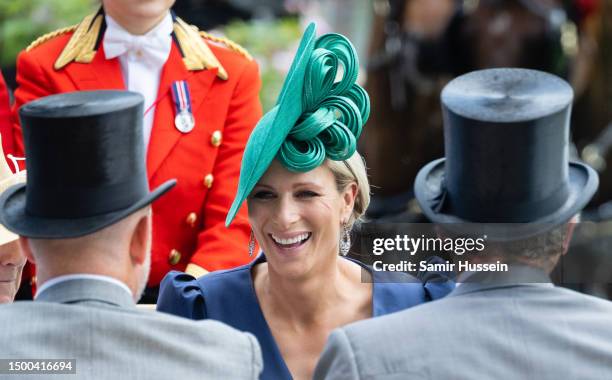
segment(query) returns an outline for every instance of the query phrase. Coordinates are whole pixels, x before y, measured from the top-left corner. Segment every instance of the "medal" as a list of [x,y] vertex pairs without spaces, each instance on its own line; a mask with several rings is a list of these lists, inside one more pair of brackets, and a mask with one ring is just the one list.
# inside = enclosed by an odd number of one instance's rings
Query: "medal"
[[172,91],[176,114],[175,119],[175,128],[182,133],[188,133],[192,131],[195,126],[195,120],[192,113],[190,93],[188,85],[186,81],[175,81],[172,85]]

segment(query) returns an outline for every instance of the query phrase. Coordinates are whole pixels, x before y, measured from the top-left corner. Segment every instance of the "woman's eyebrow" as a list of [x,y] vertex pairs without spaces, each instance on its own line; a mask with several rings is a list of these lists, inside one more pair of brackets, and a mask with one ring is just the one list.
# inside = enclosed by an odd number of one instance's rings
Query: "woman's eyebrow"
[[318,188],[319,188],[323,187],[319,184],[314,182],[300,182],[293,184],[293,186],[294,188],[304,186],[310,186]]
[[273,187],[269,185],[265,184],[261,184],[259,183],[254,186],[254,189],[257,188],[261,187],[269,189],[273,189]]
[[[319,184],[315,182],[299,182],[292,184],[292,188],[295,188],[307,186],[312,187],[321,188],[323,187]],[[275,189],[275,187],[264,183],[259,183],[254,186],[254,189],[261,188],[263,188],[273,190]]]

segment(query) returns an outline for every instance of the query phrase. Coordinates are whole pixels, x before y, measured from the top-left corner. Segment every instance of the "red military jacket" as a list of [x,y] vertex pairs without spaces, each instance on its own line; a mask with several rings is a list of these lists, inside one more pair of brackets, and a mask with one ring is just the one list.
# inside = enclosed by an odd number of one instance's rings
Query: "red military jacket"
[[[173,43],[169,57],[162,71],[153,125],[147,153],[147,165],[150,188],[154,188],[170,178],[177,178],[177,186],[153,204],[153,231],[152,264],[149,286],[156,286],[169,270],[185,270],[189,262],[210,271],[234,267],[249,262],[248,247],[250,230],[244,207],[232,225],[226,229],[224,222],[237,187],[243,150],[249,135],[262,113],[258,95],[260,84],[257,65],[243,49],[230,41],[209,36],[204,33],[194,35],[177,34],[176,26],[180,19],[176,19]],[[110,89],[125,89],[119,59],[105,60],[103,43],[104,18],[98,21],[99,32],[91,15],[78,26],[58,31],[40,38],[19,55],[17,62],[17,83],[13,113],[15,142],[17,155],[24,155],[23,141],[17,115],[18,108],[31,100],[51,94],[81,90]],[[181,133],[175,126],[174,120],[176,113],[171,90],[171,83],[185,79],[190,87],[195,127],[190,133]],[[92,34],[98,45],[77,44],[65,50],[70,41],[87,40]],[[91,23],[84,28],[90,34],[79,37],[79,28],[85,23]],[[205,58],[192,52],[198,48],[211,54]],[[58,67],[58,57],[65,56],[69,53],[67,62]]]
[[10,118],[11,114],[10,109],[8,88],[7,87],[1,72],[0,73],[0,133],[2,141],[2,145],[3,151],[5,155],[13,152],[13,137],[12,135]]

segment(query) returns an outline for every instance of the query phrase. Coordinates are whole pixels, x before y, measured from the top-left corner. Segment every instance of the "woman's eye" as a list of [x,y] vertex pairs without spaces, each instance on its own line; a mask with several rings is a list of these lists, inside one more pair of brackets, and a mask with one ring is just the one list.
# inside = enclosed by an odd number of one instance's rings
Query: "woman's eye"
[[255,192],[252,196],[252,198],[257,199],[265,200],[266,199],[270,199],[274,197],[274,195],[272,192],[268,191],[257,191],[259,192]]
[[318,196],[318,194],[312,191],[301,191],[297,193],[297,197],[302,198],[310,198]]

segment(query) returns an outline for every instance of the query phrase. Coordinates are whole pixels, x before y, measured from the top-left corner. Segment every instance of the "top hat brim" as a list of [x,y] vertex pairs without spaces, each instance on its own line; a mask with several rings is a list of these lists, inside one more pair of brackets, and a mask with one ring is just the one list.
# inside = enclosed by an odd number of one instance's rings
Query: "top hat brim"
[[26,184],[16,185],[6,190],[0,198],[0,222],[9,230],[17,235],[39,239],[51,239],[74,238],[93,233],[113,224],[148,205],[172,188],[176,184],[176,180],[169,180],[164,183],[130,206],[126,208],[103,214],[81,218],[46,218],[29,215],[26,211]]
[[598,188],[598,174],[590,167],[578,162],[569,162],[568,179],[569,193],[564,203],[554,211],[544,216],[522,223],[482,223],[466,220],[452,214],[436,210],[442,190],[445,171],[445,157],[431,162],[422,168],[417,175],[414,186],[415,196],[424,215],[432,222],[443,225],[445,229],[459,233],[469,233],[477,230],[479,234],[486,235],[488,239],[499,241],[516,240],[531,237],[548,231],[568,221],[582,210],[590,200]]

